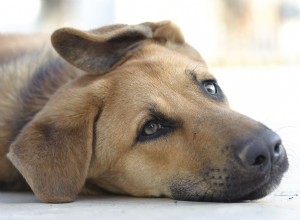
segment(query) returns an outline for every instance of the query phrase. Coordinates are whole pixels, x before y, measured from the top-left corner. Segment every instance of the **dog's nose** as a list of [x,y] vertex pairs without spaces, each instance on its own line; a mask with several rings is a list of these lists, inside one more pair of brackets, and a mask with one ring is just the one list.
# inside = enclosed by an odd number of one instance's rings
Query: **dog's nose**
[[270,167],[270,165],[275,164],[284,153],[284,148],[281,141],[280,137],[275,133],[270,130],[265,130],[261,135],[257,135],[249,139],[245,144],[245,141],[241,147],[240,145],[237,155],[239,159],[246,169],[254,170],[257,169],[262,170],[267,167]]

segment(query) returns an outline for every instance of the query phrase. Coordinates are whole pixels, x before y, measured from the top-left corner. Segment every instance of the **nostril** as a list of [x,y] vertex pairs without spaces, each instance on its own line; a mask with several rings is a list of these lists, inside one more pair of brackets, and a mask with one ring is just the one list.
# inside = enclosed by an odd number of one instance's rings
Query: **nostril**
[[279,145],[275,145],[274,149],[274,153],[277,154],[278,154],[280,150],[280,146]]
[[266,161],[266,157],[264,155],[260,155],[256,157],[254,163],[251,165],[256,166],[261,165]]
[[238,154],[238,156],[241,162],[249,169],[255,169],[264,167],[269,162],[270,158],[270,154],[265,147],[260,144],[255,144],[251,143],[243,147],[242,149]]
[[277,143],[274,147],[274,156],[279,156],[281,153],[281,151],[283,147],[282,143]]

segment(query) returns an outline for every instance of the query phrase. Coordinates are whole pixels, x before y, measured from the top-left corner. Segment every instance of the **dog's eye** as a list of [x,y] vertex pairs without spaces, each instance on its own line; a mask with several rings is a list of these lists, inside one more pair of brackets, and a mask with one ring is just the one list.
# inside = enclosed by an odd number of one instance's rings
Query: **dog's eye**
[[149,110],[149,117],[151,117],[148,121],[144,122],[143,127],[142,125],[137,133],[137,136],[135,140],[135,142],[145,142],[153,140],[168,135],[180,127],[181,123],[181,121],[177,119],[171,118],[158,111],[156,108],[151,107]]
[[213,95],[217,94],[217,88],[215,82],[211,81],[207,81],[203,83],[205,89],[209,94]]
[[140,142],[151,140],[157,138],[166,134],[171,130],[171,127],[167,126],[166,126],[162,123],[159,122],[155,120],[151,120],[147,122],[146,122],[139,133],[137,139],[137,141],[142,141]]
[[164,127],[159,123],[157,123],[153,121],[150,121],[148,122],[144,125],[143,132],[144,135],[152,135]]

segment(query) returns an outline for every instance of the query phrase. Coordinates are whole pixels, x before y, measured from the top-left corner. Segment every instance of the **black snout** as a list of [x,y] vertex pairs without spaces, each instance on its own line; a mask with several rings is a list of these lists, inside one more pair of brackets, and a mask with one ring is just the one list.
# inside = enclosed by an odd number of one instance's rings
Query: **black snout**
[[247,142],[243,142],[243,143],[239,148],[237,155],[240,161],[244,166],[247,170],[253,170],[257,169],[262,170],[277,162],[284,153],[284,148],[281,141],[280,137],[275,133],[268,129],[265,130],[259,134],[249,138]]

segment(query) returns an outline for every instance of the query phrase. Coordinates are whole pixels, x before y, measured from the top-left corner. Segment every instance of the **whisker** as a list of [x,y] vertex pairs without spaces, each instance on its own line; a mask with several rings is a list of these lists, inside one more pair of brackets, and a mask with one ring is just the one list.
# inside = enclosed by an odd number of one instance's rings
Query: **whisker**
[[283,126],[275,130],[275,132],[279,133],[280,132],[285,129],[290,128],[295,129],[298,127],[291,125],[285,125],[287,126]]

